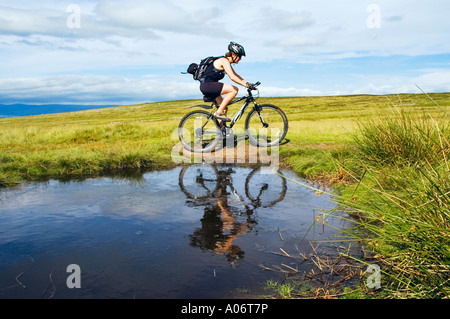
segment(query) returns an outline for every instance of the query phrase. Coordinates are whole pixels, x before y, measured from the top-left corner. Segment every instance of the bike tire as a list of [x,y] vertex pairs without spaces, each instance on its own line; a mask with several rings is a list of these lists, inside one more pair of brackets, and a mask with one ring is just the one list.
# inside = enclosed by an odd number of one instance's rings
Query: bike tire
[[[217,119],[209,112],[201,110],[195,110],[184,116],[179,125],[178,130],[178,134],[180,141],[185,149],[191,152],[200,153],[205,153],[213,151],[219,142],[223,140],[223,136]],[[204,136],[205,140],[203,141]]]
[[[261,171],[261,167],[254,168],[247,177],[245,183],[245,194],[255,207],[261,207],[266,208],[271,207],[284,200],[287,190],[287,183],[286,178],[275,174],[268,174],[270,173],[262,174]],[[280,189],[276,188],[280,185]],[[257,193],[253,191],[257,189]]]
[[190,165],[182,168],[179,175],[179,186],[182,192],[190,199],[198,201],[200,205],[203,204],[203,200],[214,198],[219,187],[218,170],[215,165]]
[[[245,125],[246,132],[250,143],[259,147],[269,147],[277,145],[284,139],[288,131],[288,120],[284,112],[277,106],[269,104],[264,104],[256,107],[248,114]],[[268,127],[264,127],[261,118],[261,116],[268,125]]]

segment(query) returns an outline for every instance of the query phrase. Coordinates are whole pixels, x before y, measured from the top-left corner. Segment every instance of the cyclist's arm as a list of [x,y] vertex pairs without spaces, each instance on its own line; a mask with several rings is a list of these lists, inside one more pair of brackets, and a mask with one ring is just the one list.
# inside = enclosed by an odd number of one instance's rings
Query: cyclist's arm
[[247,82],[235,72],[230,63],[228,60],[229,59],[224,59],[220,61],[223,68],[225,72],[229,77],[232,81],[245,87],[249,86],[248,85],[248,82]]

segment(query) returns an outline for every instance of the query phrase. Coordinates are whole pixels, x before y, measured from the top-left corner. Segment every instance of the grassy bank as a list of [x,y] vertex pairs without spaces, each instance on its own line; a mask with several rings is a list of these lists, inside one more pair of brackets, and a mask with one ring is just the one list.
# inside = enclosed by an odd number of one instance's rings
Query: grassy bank
[[[282,165],[293,169],[301,176],[319,183],[333,185],[342,194],[337,200],[359,218],[357,225],[351,234],[352,238],[364,242],[368,252],[365,262],[379,264],[382,270],[382,290],[374,292],[376,297],[448,298],[449,258],[449,209],[450,185],[449,174],[450,140],[449,117],[450,93],[427,95],[409,94],[382,96],[359,95],[355,96],[281,98],[260,98],[259,103],[270,103],[280,106],[288,116],[289,126],[287,141],[280,149]],[[30,180],[116,174],[132,169],[144,170],[174,166],[171,156],[172,147],[178,142],[172,135],[182,116],[188,112],[188,107],[199,102],[190,100],[116,107],[112,108],[51,115],[4,119],[0,119],[0,185],[7,186]],[[361,290],[373,294],[363,284]]]
[[33,180],[74,177],[86,175],[92,176],[122,172],[128,169],[146,169],[159,168],[171,165],[170,149],[174,145],[170,134],[177,126],[179,117],[186,102],[173,102],[164,104],[138,105],[50,115],[4,119],[0,120],[0,184],[9,185],[25,180]]
[[383,272],[383,290],[377,295],[381,297],[414,298],[448,298],[450,294],[450,200],[450,118],[445,111],[438,117],[393,109],[387,116],[365,122],[354,135],[355,145],[355,158],[352,165],[342,167],[357,183],[347,188],[340,200],[345,207],[351,207],[352,211],[359,219],[353,235],[368,246],[372,254],[368,262],[379,265]]
[[[188,112],[187,108],[200,102],[190,100],[115,107],[111,108],[31,117],[0,119],[0,184],[7,185],[26,180],[115,173],[127,169],[148,169],[172,166],[171,151],[177,140],[172,138],[172,133],[176,128],[182,116]],[[285,164],[292,167],[303,176],[316,178],[321,175],[326,178],[333,178],[329,174],[336,174],[335,164],[324,156],[324,152],[336,158],[348,158],[352,153],[351,146],[353,142],[351,134],[358,127],[358,123],[387,112],[391,105],[396,105],[401,109],[410,109],[418,113],[429,113],[439,117],[439,111],[429,99],[422,95],[362,96],[278,98],[259,99],[259,102],[271,103],[281,106],[288,115],[289,123],[288,143],[282,146],[280,151]],[[437,94],[432,96],[444,105],[449,98],[449,94]],[[241,127],[245,121],[240,120]]]

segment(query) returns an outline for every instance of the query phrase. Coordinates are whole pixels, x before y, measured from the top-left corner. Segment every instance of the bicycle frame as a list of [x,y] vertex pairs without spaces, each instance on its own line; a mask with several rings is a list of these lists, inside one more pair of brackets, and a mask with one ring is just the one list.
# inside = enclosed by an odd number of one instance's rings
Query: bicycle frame
[[[227,126],[226,122],[222,122],[222,131],[229,129],[231,130],[239,119],[241,118],[250,104],[253,103],[255,112],[257,112],[263,126],[267,128],[268,124],[264,120],[261,114],[260,110],[252,93],[252,89],[247,89],[247,95],[230,102],[227,106],[232,105],[244,100],[246,100],[242,106],[237,113],[236,113],[229,126]],[[218,108],[217,102],[214,100],[209,108],[202,105],[194,106],[190,108],[201,107],[207,109],[214,109],[214,106]],[[208,120],[202,127],[202,133],[204,128],[211,119],[215,118],[213,111],[208,118]],[[261,82],[257,82],[255,87],[259,86]]]
[[248,94],[249,95],[247,95],[229,103],[229,105],[231,105],[239,102],[245,100],[244,104],[242,106],[238,112],[236,113],[229,126],[227,127],[231,128],[235,125],[237,121],[241,118],[250,104],[251,103],[253,103],[255,108],[258,106],[252,94],[249,89]]
[[[223,127],[229,128],[233,128],[236,123],[243,115],[250,104],[253,103],[255,109],[257,110],[261,120],[262,124],[265,126],[267,125],[262,118],[258,108],[258,104],[256,102],[250,89],[248,89],[248,93],[247,95],[230,102],[228,105],[232,105],[242,101],[245,100],[244,104],[242,106],[239,110],[235,115],[228,127],[225,122]],[[211,106],[217,105],[218,104],[214,101]],[[212,115],[210,116],[213,116],[213,112]]]

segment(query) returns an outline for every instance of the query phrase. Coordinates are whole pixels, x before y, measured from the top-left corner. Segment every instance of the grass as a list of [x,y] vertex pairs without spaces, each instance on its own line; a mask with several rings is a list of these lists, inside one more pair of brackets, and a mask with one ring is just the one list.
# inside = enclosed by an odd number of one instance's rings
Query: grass
[[435,156],[436,153],[444,155],[448,152],[448,144],[445,142],[448,135],[449,125],[447,121],[434,120],[433,118],[426,115],[419,117],[415,114],[410,114],[403,112],[399,112],[393,110],[385,117],[377,118],[362,124],[360,131],[362,136],[355,136],[355,141],[358,146],[360,158],[366,162],[375,163],[379,166],[388,165],[412,166],[421,162],[430,161],[434,164],[440,162],[441,159]]
[[356,178],[358,190],[354,189],[351,196],[341,196],[342,204],[351,208],[354,214],[360,217],[357,228],[356,237],[367,244],[377,254],[373,261],[383,266],[386,274],[384,281],[385,287],[381,296],[388,297],[415,298],[448,298],[450,294],[449,284],[450,272],[450,167],[448,159],[450,154],[450,118],[444,114],[437,119],[430,115],[399,112],[395,111],[390,116],[369,121],[359,128],[359,134],[354,134],[356,146],[356,164],[347,171]]
[[[30,117],[6,119],[0,120],[0,184],[9,185],[17,183],[23,180],[36,180],[50,178],[64,178],[68,176],[112,174],[129,169],[150,169],[171,166],[170,150],[173,144],[170,133],[177,127],[178,121],[175,115],[168,111],[165,105],[154,104],[146,105],[110,108],[108,109]],[[175,106],[184,102],[174,102]]]
[[[296,171],[299,175],[315,182],[331,185],[339,192],[338,203],[358,218],[358,224],[351,231],[352,238],[362,242],[370,253],[362,262],[379,263],[383,272],[382,290],[375,293],[363,286],[353,296],[361,294],[384,298],[448,298],[450,219],[450,132],[448,112],[450,93],[434,94],[406,94],[382,96],[361,95],[353,96],[280,98],[261,98],[258,102],[279,105],[289,118],[289,131],[286,142],[280,149],[281,164]],[[76,177],[115,174],[130,170],[147,170],[174,166],[170,153],[177,141],[172,135],[182,116],[188,112],[187,108],[200,102],[189,100],[126,106],[78,112],[18,118],[0,119],[0,186],[9,186],[32,180],[63,179]],[[270,283],[282,298],[291,298],[298,294],[298,284],[282,285]],[[345,294],[334,291],[335,296]]]
[[[125,169],[150,169],[174,165],[171,159],[171,149],[178,142],[172,138],[172,134],[182,116],[188,112],[187,108],[200,102],[190,100],[115,107],[111,108],[59,114],[4,119],[0,119],[0,185],[9,185],[28,180],[84,175],[98,175],[115,173]],[[284,162],[305,177],[313,177],[326,173],[334,174],[335,167],[323,153],[330,154],[334,157],[348,157],[348,145],[353,142],[350,133],[357,128],[357,122],[386,111],[388,99],[398,99],[397,103],[421,112],[427,111],[437,115],[436,108],[429,99],[420,95],[376,96],[363,96],[284,98],[272,98],[260,99],[260,103],[271,103],[281,106],[288,115],[290,126],[288,137],[289,143],[282,146],[280,152]],[[434,99],[438,102],[448,99],[447,94],[435,94]],[[244,121],[238,123],[243,126]]]

